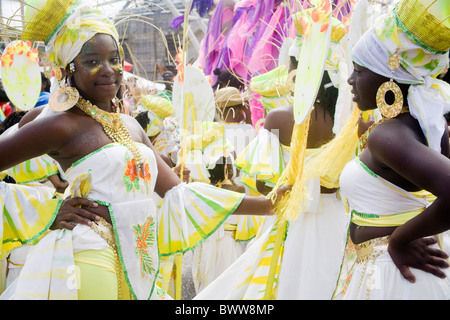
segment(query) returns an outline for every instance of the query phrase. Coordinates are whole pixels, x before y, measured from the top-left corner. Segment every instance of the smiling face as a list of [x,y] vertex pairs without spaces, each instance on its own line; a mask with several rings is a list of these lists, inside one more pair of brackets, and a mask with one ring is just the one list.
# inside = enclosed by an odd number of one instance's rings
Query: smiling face
[[111,35],[102,34],[98,34],[85,43],[79,55],[74,59],[75,71],[72,76],[72,80],[80,93],[83,97],[100,107],[101,104],[109,105],[111,100],[115,98],[122,82],[122,78],[123,61],[121,58],[118,46]]
[[[376,97],[377,91],[381,84],[390,80],[385,77],[377,74],[366,68],[354,63],[354,70],[350,77],[349,76],[348,82],[352,87],[353,101],[357,103],[359,109],[363,111],[377,109],[376,101]],[[390,100],[387,95],[386,100]]]

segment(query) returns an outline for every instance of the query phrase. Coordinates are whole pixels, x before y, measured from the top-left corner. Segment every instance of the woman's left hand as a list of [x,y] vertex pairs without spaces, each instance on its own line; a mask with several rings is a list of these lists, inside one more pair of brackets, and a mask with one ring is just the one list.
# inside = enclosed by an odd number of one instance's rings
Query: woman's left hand
[[438,242],[433,238],[423,238],[414,240],[406,244],[401,244],[392,237],[388,247],[388,251],[392,259],[404,278],[412,283],[414,283],[416,279],[410,269],[410,267],[418,269],[432,274],[440,278],[446,278],[445,273],[440,269],[449,267],[448,260],[448,255],[440,249],[430,247]]
[[71,198],[69,197],[63,201],[60,208],[56,218],[52,225],[49,229],[63,229],[63,228],[71,230],[78,224],[83,224],[89,226],[92,224],[92,221],[100,221],[101,216],[93,212],[99,209],[99,205],[95,202],[84,198],[79,197]]

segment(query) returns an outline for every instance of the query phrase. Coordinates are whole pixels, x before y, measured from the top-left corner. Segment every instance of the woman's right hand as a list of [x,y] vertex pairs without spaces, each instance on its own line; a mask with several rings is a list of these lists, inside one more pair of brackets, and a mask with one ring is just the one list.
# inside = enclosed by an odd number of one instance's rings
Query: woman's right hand
[[181,178],[181,165],[179,165],[175,167],[174,166],[173,170],[180,179],[182,181],[186,183],[190,182],[189,181],[190,175],[190,170],[186,167],[183,168],[183,175]]
[[78,197],[72,198],[69,197],[64,200],[61,205],[59,211],[55,220],[50,228],[52,230],[65,228],[71,230],[78,224],[83,224],[89,226],[91,225],[93,221],[99,221],[101,218],[99,205],[94,201],[83,198]]
[[445,273],[440,269],[450,267],[447,261],[448,256],[445,252],[432,246],[437,243],[437,240],[433,238],[423,238],[417,239],[405,244],[396,241],[395,237],[391,236],[390,242],[388,247],[388,251],[394,263],[397,267],[404,278],[413,284],[415,281],[415,277],[411,271],[410,267],[418,269],[432,274],[440,278],[445,278]]

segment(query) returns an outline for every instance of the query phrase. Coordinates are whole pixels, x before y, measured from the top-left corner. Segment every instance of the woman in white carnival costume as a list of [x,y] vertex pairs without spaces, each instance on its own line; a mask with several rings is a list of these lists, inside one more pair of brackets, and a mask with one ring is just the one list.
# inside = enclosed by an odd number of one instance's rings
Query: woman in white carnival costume
[[450,110],[450,85],[435,78],[448,64],[448,50],[450,46],[449,14],[450,5],[449,1],[402,0],[389,12],[378,18],[372,28],[366,32],[353,48],[354,71],[348,81],[353,87],[354,100],[362,111],[378,109],[384,117],[365,133],[362,138],[363,152],[345,167],[340,178],[341,190],[346,199],[351,215],[348,246],[346,252],[348,256],[356,254],[355,264],[344,265],[340,285],[335,296],[347,299],[450,299],[450,283],[448,267],[448,230],[450,226],[449,172],[450,168],[448,130],[443,115]]
[[[195,299],[330,299],[334,290],[340,267],[345,237],[346,216],[344,206],[337,193],[339,170],[352,156],[357,144],[355,131],[358,113],[354,113],[338,135],[333,139],[333,116],[325,106],[330,103],[333,110],[338,94],[331,95],[325,91],[335,90],[329,77],[324,77],[320,91],[320,101],[315,101],[315,108],[312,112],[306,154],[307,163],[305,171],[310,171],[310,180],[303,181],[311,198],[305,207],[298,203],[295,216],[290,218],[286,229],[282,229],[279,219],[270,221],[270,226],[264,228],[265,232],[251,244],[239,259],[210,285],[199,294]],[[294,122],[292,105],[278,106],[267,114],[263,128],[259,131],[258,135],[237,159],[235,165],[249,177],[255,178],[261,192],[265,193],[278,183],[287,167],[295,137],[293,133]],[[332,28],[333,50],[327,62],[326,73],[337,73],[339,63],[345,63],[345,54],[339,43],[346,30],[337,24]],[[278,92],[288,80],[287,68],[280,67],[271,73],[279,75],[277,81],[273,81],[278,87]],[[278,260],[275,253],[280,232],[283,239]],[[270,274],[275,259],[275,274]],[[272,133],[270,129],[278,129],[279,135]],[[288,102],[290,98],[280,97],[283,102]],[[301,27],[297,25],[299,34],[303,34]],[[246,179],[247,184],[251,185],[250,180]],[[264,182],[269,188],[263,187]]]
[[[0,170],[4,170],[24,161],[46,153],[59,163],[70,185],[66,192],[66,200],[42,200],[24,196],[19,204],[15,200],[16,195],[24,194],[16,186],[4,183],[0,183],[0,204],[4,208],[1,255],[3,256],[15,247],[28,243],[35,243],[18,278],[1,296],[6,299],[137,299],[166,298],[166,294],[155,286],[159,265],[159,257],[189,250],[209,235],[231,214],[270,214],[273,207],[269,199],[254,198],[201,183],[183,184],[156,152],[139,123],[130,116],[119,114],[113,102],[122,80],[123,56],[115,27],[101,12],[78,1],[64,1],[53,0],[34,4],[35,12],[25,26],[21,37],[26,40],[45,42],[56,71],[61,70],[68,84],[53,92],[49,105],[37,118],[10,135],[0,138],[0,154],[11,155],[0,159]],[[153,190],[164,199],[161,216],[157,216],[152,196]]]

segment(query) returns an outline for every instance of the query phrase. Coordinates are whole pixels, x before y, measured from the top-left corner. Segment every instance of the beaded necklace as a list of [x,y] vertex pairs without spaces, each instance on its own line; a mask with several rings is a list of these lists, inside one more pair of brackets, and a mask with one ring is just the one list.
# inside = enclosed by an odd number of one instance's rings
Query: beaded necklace
[[102,125],[105,132],[112,141],[123,144],[131,151],[135,158],[137,165],[137,171],[141,170],[144,173],[144,164],[141,153],[135,143],[131,138],[129,131],[123,123],[118,108],[116,108],[117,112],[113,113],[107,112],[94,105],[88,100],[80,98],[77,104],[77,107]]

